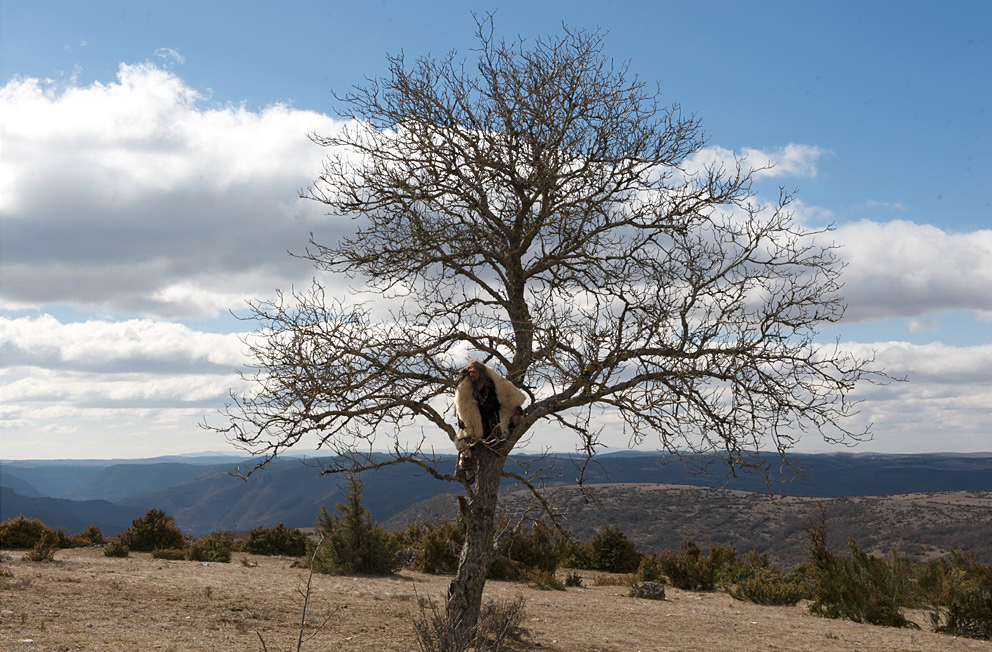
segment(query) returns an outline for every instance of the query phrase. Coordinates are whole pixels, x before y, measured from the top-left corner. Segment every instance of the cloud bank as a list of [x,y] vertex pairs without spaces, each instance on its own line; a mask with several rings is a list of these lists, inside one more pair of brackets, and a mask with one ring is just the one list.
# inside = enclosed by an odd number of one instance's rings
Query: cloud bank
[[848,318],[855,320],[877,319],[891,316],[912,317],[948,310],[992,311],[992,234],[992,230],[981,230],[969,233],[949,233],[934,226],[903,221],[882,222],[860,221],[840,226],[834,234],[841,246],[840,255],[848,264],[845,274],[846,284],[843,294],[849,305]]
[[180,318],[213,316],[251,294],[268,293],[309,275],[306,265],[286,255],[287,250],[301,250],[311,231],[328,232],[335,228],[316,204],[298,199],[298,191],[319,172],[323,151],[307,139],[307,133],[335,130],[338,123],[323,115],[278,104],[253,113],[242,106],[202,107],[204,98],[171,73],[150,64],[120,67],[116,84],[56,88],[35,79],[13,79],[0,92],[0,110],[3,114],[2,209],[3,242],[0,299],[9,308],[68,303],[114,313]]
[[[142,455],[153,441],[156,453],[224,448],[224,441],[197,430],[196,422],[222,405],[244,359],[240,334],[206,332],[178,322],[215,317],[243,306],[244,297],[269,296],[275,289],[308,284],[313,268],[285,252],[302,250],[312,231],[321,242],[333,242],[352,222],[324,215],[322,206],[299,199],[297,193],[319,173],[324,152],[307,138],[308,132],[327,133],[342,126],[328,116],[280,104],[253,111],[243,106],[216,106],[172,72],[149,63],[121,66],[114,83],[59,86],[36,79],[14,78],[0,90],[2,157],[0,164],[0,305],[0,348],[3,400],[4,456],[110,456],[85,452],[109,445],[117,456]],[[992,229],[959,234],[919,223],[853,221],[828,234],[846,263],[847,322],[906,318],[907,332],[939,334],[936,314],[960,309],[992,322]],[[945,437],[959,450],[988,450],[986,425],[992,418],[992,344],[964,347],[937,343],[844,343],[865,352],[876,350],[882,368],[910,382],[863,389],[863,420],[876,423],[875,450],[940,450],[933,437]],[[740,150],[758,179],[816,178],[828,151],[816,146],[793,143],[779,148]],[[689,163],[698,167],[735,161],[731,150],[710,146]],[[60,320],[49,314],[17,316],[17,310],[66,306],[89,317]],[[801,222],[817,226],[828,211],[796,203]],[[164,49],[157,56],[175,60],[177,55]]]

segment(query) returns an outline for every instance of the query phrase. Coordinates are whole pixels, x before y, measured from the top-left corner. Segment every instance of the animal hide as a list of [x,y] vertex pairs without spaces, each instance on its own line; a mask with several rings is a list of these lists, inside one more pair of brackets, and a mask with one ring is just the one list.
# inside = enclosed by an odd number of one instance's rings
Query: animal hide
[[[471,382],[466,377],[455,389],[455,406],[459,419],[465,425],[457,434],[455,442],[457,450],[461,452],[482,439],[484,435],[481,414],[477,403],[473,396],[473,388]],[[523,392],[486,365],[482,365],[487,375],[494,383],[497,399],[500,406],[499,415],[501,433],[509,433],[511,418],[517,408],[522,406],[527,397]]]

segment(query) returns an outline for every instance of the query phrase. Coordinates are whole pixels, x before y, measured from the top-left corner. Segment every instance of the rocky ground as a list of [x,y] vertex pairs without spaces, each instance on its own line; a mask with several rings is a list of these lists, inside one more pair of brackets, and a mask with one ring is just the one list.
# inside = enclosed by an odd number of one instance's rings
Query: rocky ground
[[[0,615],[0,650],[7,652],[88,650],[158,650],[178,652],[214,650],[296,651],[307,571],[293,566],[293,559],[236,554],[228,564],[157,560],[141,552],[124,559],[105,558],[101,549],[59,550],[55,561],[41,564],[22,560],[23,551],[7,551],[4,555]],[[723,593],[696,593],[670,589],[664,602],[630,598],[623,587],[594,584],[594,573],[584,574],[584,588],[542,592],[517,583],[489,582],[486,596],[502,600],[522,596],[525,602],[524,635],[511,646],[516,651],[590,652],[595,651],[802,651],[927,652],[941,650],[992,652],[992,643],[945,636],[922,630],[885,628],[812,617],[802,607],[766,607],[738,601]],[[449,578],[403,572],[393,578],[314,577],[305,634],[316,634],[301,647],[306,651],[418,651],[413,624],[421,598],[442,598]],[[913,613],[914,620],[924,625],[924,613]],[[327,618],[324,628],[315,633],[315,627]]]

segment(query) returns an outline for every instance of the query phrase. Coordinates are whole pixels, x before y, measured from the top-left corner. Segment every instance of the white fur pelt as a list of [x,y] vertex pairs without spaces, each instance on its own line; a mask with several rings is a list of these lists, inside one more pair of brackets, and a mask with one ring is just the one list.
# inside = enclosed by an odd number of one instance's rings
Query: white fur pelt
[[[473,388],[470,379],[466,378],[456,386],[455,397],[455,407],[459,418],[464,424],[464,428],[459,430],[455,443],[459,453],[483,438],[482,418],[478,405],[473,395]],[[486,365],[479,363],[494,384],[498,402],[500,406],[499,417],[501,431],[504,436],[510,432],[510,421],[516,409],[522,406],[527,397],[523,392]]]

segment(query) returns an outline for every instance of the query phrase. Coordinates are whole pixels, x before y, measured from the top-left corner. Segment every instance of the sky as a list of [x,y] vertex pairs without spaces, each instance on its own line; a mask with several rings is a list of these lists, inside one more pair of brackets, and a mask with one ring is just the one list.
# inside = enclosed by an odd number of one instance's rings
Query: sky
[[[846,318],[821,330],[818,341],[874,355],[886,372],[907,381],[857,389],[861,410],[852,425],[872,423],[873,438],[853,451],[893,453],[992,451],[992,74],[992,3],[985,0],[784,2],[555,1],[174,2],[5,0],[0,5],[0,459],[129,458],[232,449],[222,436],[197,427],[204,417],[215,422],[244,362],[245,300],[308,285],[314,269],[286,252],[303,250],[310,233],[330,243],[354,226],[298,196],[319,173],[324,152],[307,137],[338,125],[334,95],[386,72],[386,54],[442,56],[453,50],[471,60],[475,12],[494,11],[497,35],[531,39],[570,27],[608,30],[604,52],[661,89],[663,100],[699,117],[708,137],[706,155],[736,154],[776,167],[755,177],[759,198],[776,199],[780,187],[797,191],[796,220],[811,229],[831,225],[845,263]],[[531,444],[570,451],[576,444],[555,433],[540,433]],[[810,436],[796,447],[804,452],[837,450]]]

